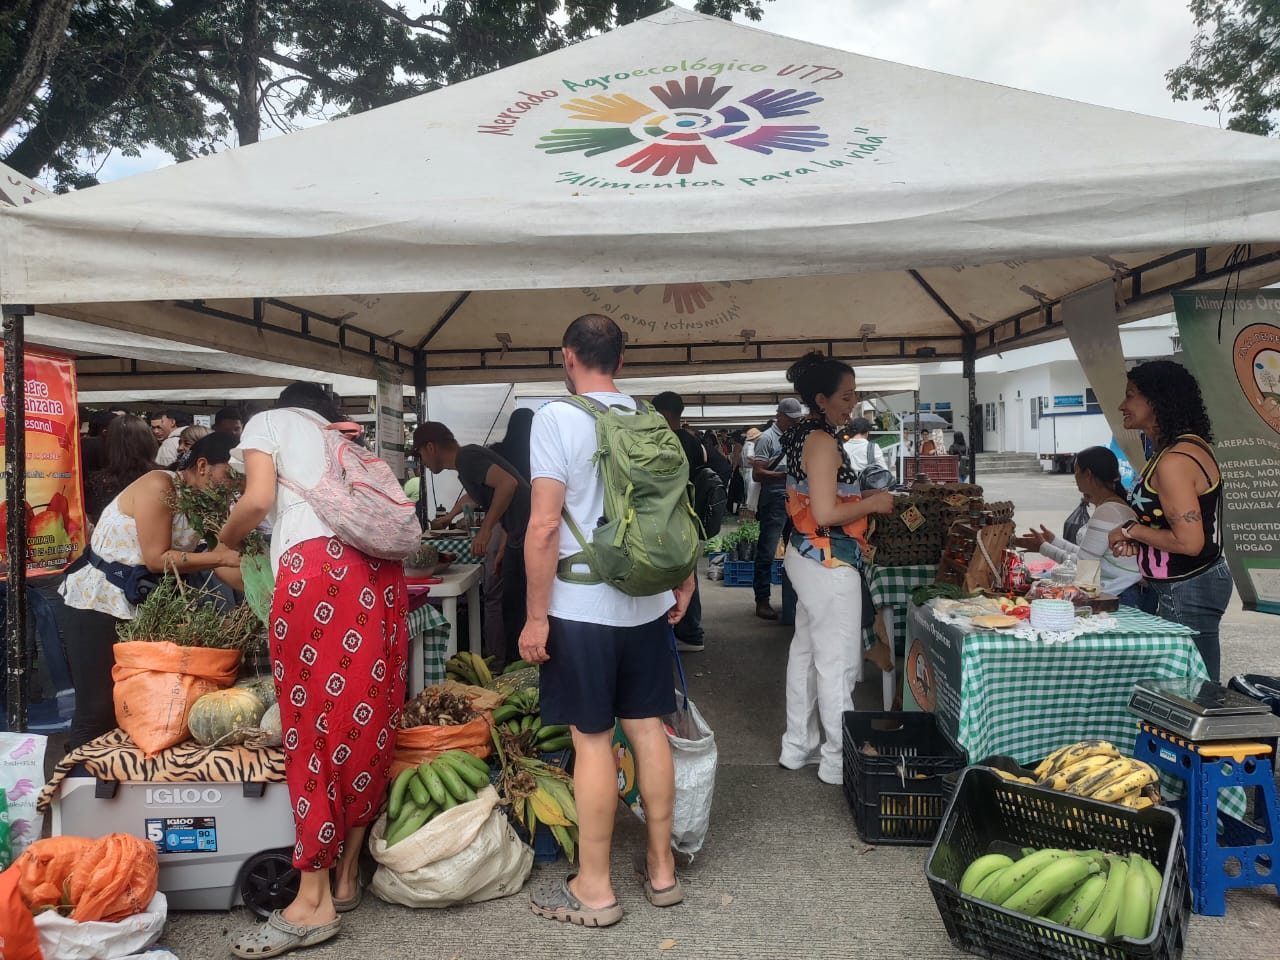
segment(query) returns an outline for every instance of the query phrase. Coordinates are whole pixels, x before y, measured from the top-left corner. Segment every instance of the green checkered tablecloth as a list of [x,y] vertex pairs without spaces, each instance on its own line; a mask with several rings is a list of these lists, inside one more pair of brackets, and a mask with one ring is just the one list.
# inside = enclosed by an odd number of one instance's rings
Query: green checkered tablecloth
[[957,741],[975,758],[1002,753],[1023,763],[1037,761],[1057,747],[1090,737],[1110,740],[1123,750],[1131,750],[1136,734],[1136,718],[1126,710],[1134,682],[1139,679],[1209,679],[1194,642],[1192,629],[1123,606],[1114,616],[1117,626],[1103,633],[1085,634],[1063,644],[1032,642],[996,633],[972,633],[964,636],[961,657],[963,675]]
[[479,563],[483,561],[473,556],[471,551],[472,537],[465,535],[454,537],[432,537],[428,542],[437,548],[440,553],[456,554],[456,563]]
[[445,678],[445,664],[448,654],[449,623],[441,611],[428,602],[407,616],[408,629],[411,636],[422,634],[423,638],[424,682],[426,686],[443,682]]
[[[904,651],[907,633],[907,616],[911,592],[917,587],[934,583],[937,575],[937,565],[883,566],[868,564],[865,571],[871,596],[877,610],[891,609],[895,648],[900,654]],[[864,644],[869,647],[875,643],[875,635],[869,628],[864,635]]]

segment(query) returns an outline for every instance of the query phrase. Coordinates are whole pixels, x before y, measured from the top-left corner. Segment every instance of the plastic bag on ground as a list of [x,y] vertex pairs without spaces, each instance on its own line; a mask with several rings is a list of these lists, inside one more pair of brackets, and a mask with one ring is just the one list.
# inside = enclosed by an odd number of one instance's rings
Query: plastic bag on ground
[[7,859],[0,849],[0,870],[15,860],[28,845],[40,837],[44,816],[37,808],[41,787],[44,782],[44,759],[48,737],[27,733],[0,732],[0,792],[3,792],[8,810],[8,837],[9,855]]
[[[114,922],[99,921],[79,922],[49,910],[36,916],[35,925],[45,960],[116,960],[140,953],[159,939],[163,932],[167,917],[167,901],[163,893],[156,892],[143,911]],[[144,954],[150,960],[152,954]]]
[[168,642],[133,641],[114,644],[115,665],[112,669],[115,715],[120,726],[149,757],[190,738],[187,722],[192,705],[201,695],[233,685],[241,659],[241,651],[178,645]]
[[385,901],[412,907],[446,907],[454,904],[480,902],[511,895],[521,890],[532,868],[534,850],[518,838],[506,815],[497,807],[498,795],[491,786],[480,791],[476,799],[444,812],[413,834],[388,847],[383,838],[388,824],[384,813],[370,830],[370,851],[379,865],[370,884],[374,893]]

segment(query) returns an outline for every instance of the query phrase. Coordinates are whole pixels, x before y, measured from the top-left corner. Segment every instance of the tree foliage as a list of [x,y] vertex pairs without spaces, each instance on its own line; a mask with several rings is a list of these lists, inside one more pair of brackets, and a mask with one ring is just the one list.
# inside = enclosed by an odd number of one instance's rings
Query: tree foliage
[[[235,144],[255,143],[267,127],[285,131],[326,118],[363,111],[523,61],[653,13],[669,5],[665,0],[282,0],[16,0],[17,10],[0,15],[0,90],[12,90],[23,76],[27,84],[0,115],[0,159],[29,176],[50,169],[60,189],[94,183],[93,168],[112,151],[134,156],[153,146],[181,161]],[[739,15],[758,21],[764,0],[697,0],[696,10],[726,18]],[[67,27],[51,36],[48,21],[61,5]]]
[[1207,108],[1226,118],[1228,129],[1267,135],[1277,131],[1277,113],[1280,109],[1280,0],[1191,0],[1189,7],[1197,27],[1188,61],[1165,74],[1168,86],[1176,100],[1205,101]]

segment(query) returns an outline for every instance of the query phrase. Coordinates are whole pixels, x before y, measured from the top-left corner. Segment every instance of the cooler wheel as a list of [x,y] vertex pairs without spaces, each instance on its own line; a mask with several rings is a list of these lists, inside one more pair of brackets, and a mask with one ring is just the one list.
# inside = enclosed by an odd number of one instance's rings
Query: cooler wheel
[[239,892],[244,904],[260,917],[268,917],[272,911],[285,908],[295,899],[299,885],[299,871],[293,866],[291,858],[292,848],[281,848],[259,852],[248,859],[242,867],[238,883]]

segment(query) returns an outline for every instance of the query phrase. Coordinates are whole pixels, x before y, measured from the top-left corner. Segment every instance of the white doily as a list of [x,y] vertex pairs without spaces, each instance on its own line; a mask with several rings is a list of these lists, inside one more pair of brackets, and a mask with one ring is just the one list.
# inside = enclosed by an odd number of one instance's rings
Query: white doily
[[1082,635],[1116,630],[1119,622],[1112,616],[1096,616],[1077,619],[1073,627],[1066,631],[1039,631],[1030,624],[1029,620],[1022,621],[1015,627],[996,629],[975,627],[970,617],[965,615],[941,613],[935,608],[934,617],[941,622],[954,625],[967,633],[973,632],[994,633],[1029,641],[1053,644],[1066,643]]

